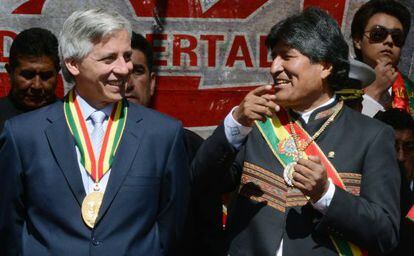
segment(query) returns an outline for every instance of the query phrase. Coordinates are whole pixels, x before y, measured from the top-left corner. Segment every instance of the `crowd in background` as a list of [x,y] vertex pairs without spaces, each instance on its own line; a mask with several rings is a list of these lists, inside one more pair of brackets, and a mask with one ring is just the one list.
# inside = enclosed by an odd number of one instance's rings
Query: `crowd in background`
[[[0,101],[0,164],[0,255],[82,255],[86,252],[103,255],[354,255],[367,252],[371,255],[411,255],[414,251],[414,213],[409,213],[414,203],[414,82],[398,70],[401,52],[410,29],[411,15],[405,6],[394,0],[370,0],[355,13],[351,29],[352,41],[356,59],[349,57],[348,47],[335,21],[322,10],[311,8],[276,23],[265,40],[273,60],[270,69],[275,84],[254,89],[234,108],[206,141],[188,129],[181,129],[179,122],[150,109],[151,99],[157,91],[151,45],[141,34],[132,32],[129,22],[121,15],[103,10],[76,11],[67,20],[58,39],[46,28],[30,28],[19,33],[11,45],[9,60],[5,67],[9,76],[11,91]],[[54,96],[60,70],[66,79],[75,85],[62,100]],[[104,113],[100,138],[95,140],[96,120],[92,117],[95,112]],[[89,200],[91,218],[84,217],[84,201],[92,194],[102,198]],[[88,161],[109,167],[88,167]]]

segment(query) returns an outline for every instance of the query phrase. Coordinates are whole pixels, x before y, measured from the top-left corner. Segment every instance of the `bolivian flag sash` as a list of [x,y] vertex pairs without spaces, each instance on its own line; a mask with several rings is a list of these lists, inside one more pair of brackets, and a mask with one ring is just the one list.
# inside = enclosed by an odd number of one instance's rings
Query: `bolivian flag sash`
[[[275,156],[284,167],[290,163],[294,162],[298,155],[298,151],[296,148],[295,142],[292,137],[289,122],[288,113],[282,108],[279,112],[271,118],[267,118],[265,122],[257,121],[255,122],[260,132]],[[316,155],[320,158],[327,171],[327,175],[337,187],[345,189],[345,186],[337,171],[324,154],[317,144],[313,141],[305,150],[302,154],[302,158],[306,158],[310,155]],[[339,255],[344,256],[363,256],[368,255],[367,252],[361,250],[361,248],[350,242],[342,240],[332,235],[330,237]],[[299,143],[311,140],[311,137],[296,121],[293,126],[298,136],[298,141]]]
[[64,103],[64,111],[67,123],[71,133],[74,137],[76,145],[79,149],[81,158],[80,161],[93,180],[97,183],[111,167],[116,151],[121,139],[125,126],[128,108],[127,103],[122,100],[116,103],[109,119],[103,140],[99,159],[95,159],[92,143],[78,102],[74,90],[71,90],[68,95]]

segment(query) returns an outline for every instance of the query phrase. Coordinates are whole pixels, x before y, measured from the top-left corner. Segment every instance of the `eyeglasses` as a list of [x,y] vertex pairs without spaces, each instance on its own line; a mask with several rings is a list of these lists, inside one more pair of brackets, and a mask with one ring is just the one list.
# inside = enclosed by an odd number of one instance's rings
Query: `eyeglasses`
[[402,149],[405,153],[411,152],[414,151],[414,141],[396,141],[395,146],[397,152]]
[[403,31],[400,29],[389,29],[378,25],[368,31],[365,31],[365,33],[369,33],[368,39],[369,38],[369,43],[380,43],[385,41],[389,34],[390,35],[391,35],[393,41],[396,46],[400,48],[404,45],[405,40],[405,36]]

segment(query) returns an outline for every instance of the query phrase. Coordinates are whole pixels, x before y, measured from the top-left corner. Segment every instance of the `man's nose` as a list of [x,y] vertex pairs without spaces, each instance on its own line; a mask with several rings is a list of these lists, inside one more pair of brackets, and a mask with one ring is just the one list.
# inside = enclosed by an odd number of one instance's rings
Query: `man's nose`
[[123,58],[121,58],[114,64],[116,65],[113,70],[114,72],[115,73],[121,75],[128,75],[132,70],[132,63],[131,61],[127,61]]
[[397,150],[397,157],[398,161],[403,162],[405,159],[405,155],[403,149],[400,147],[398,147]]
[[273,60],[270,69],[270,73],[273,75],[275,75],[283,71],[283,61],[281,57],[280,56],[276,56]]
[[394,45],[395,44],[390,33],[389,33],[383,43],[385,44]]
[[42,81],[39,75],[38,74],[36,75],[32,78],[32,83],[31,88],[34,89],[41,89],[42,87]]
[[126,84],[126,91],[129,92],[133,90],[134,86],[134,82],[132,76],[130,76]]

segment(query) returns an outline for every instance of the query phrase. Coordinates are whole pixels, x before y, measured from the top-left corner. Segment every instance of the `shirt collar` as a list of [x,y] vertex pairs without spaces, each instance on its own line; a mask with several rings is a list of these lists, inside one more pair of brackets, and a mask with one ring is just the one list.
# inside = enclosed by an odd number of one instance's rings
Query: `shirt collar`
[[327,106],[331,104],[335,101],[336,97],[335,93],[330,99],[321,105],[311,110],[304,112],[293,111],[296,113],[306,122],[304,123],[308,123],[311,115],[317,110],[326,106]]
[[91,114],[96,111],[98,110],[104,112],[108,118],[111,114],[114,106],[114,103],[109,104],[103,108],[101,109],[96,109],[93,107],[87,102],[77,93],[77,100],[78,102],[83,115],[84,120],[88,120]]

